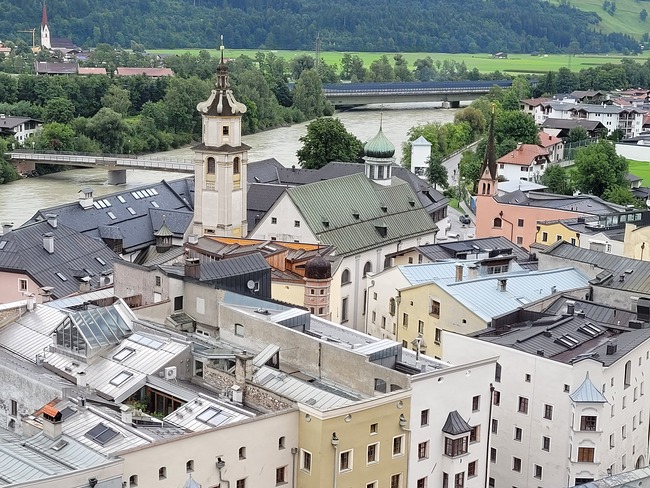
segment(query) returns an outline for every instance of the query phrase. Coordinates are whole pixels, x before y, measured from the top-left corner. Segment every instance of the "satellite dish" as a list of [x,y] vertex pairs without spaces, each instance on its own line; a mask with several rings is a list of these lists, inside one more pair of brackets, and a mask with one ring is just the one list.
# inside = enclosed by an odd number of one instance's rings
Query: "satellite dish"
[[255,281],[253,280],[249,280],[247,283],[247,288],[252,291],[255,287]]

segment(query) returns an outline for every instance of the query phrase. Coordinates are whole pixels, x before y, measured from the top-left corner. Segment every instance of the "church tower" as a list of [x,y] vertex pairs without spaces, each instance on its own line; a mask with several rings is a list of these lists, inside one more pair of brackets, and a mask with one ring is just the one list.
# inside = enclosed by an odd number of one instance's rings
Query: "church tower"
[[395,161],[394,155],[395,151],[395,147],[383,133],[383,119],[380,123],[379,132],[363,146],[364,157],[363,155],[366,176],[377,183],[384,185],[390,185],[392,174],[392,166]]
[[495,110],[493,105],[486,149],[484,160],[481,169],[481,175],[478,184],[477,196],[487,196],[491,197],[497,195],[498,176],[497,171],[496,152],[494,136],[494,130]]
[[314,315],[327,320],[331,320],[330,305],[330,295],[332,278],[331,269],[331,263],[323,258],[319,253],[314,258],[310,259],[305,265],[304,286],[304,304],[310,311]]
[[47,11],[45,1],[43,2],[42,19],[40,31],[41,37],[41,49],[51,49],[51,45],[50,32],[48,24]]
[[236,100],[231,89],[227,66],[224,59],[224,49],[222,36],[220,63],[217,68],[217,79],[209,99],[196,105],[202,117],[202,142],[193,148],[195,155],[195,200],[193,232],[199,236],[243,237],[247,236],[247,168],[249,147],[241,142],[242,114],[246,113],[247,107]]

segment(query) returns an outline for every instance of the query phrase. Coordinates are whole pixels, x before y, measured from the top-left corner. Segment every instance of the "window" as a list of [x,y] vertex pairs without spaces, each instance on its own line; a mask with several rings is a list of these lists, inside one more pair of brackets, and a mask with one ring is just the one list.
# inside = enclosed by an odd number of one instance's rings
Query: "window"
[[625,470],[626,468],[626,454],[623,454],[621,458],[621,464],[622,470]]
[[19,291],[27,291],[28,289],[28,283],[26,279],[19,279]]
[[207,171],[208,174],[215,174],[215,167],[216,167],[215,163],[215,159],[211,157],[209,157],[207,161],[208,164]]
[[426,488],[427,486],[427,479],[426,477],[417,480],[416,488]]
[[392,316],[394,316],[396,312],[396,302],[394,298],[390,298],[389,303],[389,314]]
[[11,402],[11,416],[17,417],[18,413],[17,414],[18,406],[17,401],[12,399]]
[[300,226],[300,222],[299,220],[295,220],[294,223],[294,227],[295,227],[299,228]]
[[370,425],[370,434],[373,435],[378,433],[378,424],[376,423],[374,423]]
[[595,416],[581,416],[580,426],[580,430],[583,431],[595,431],[596,429],[597,421],[597,417]]
[[235,157],[233,161],[233,174],[237,175],[238,174],[240,173],[240,161],[239,157]]
[[155,286],[159,287],[160,285],[161,287],[161,281],[162,281],[160,276],[156,276],[155,279]]
[[542,232],[542,242],[547,242],[548,240],[548,233],[546,232]]
[[520,413],[527,414],[528,412],[528,399],[524,397],[519,397],[518,402],[518,412]]
[[547,452],[550,451],[550,447],[551,441],[550,437],[546,436],[543,436],[542,439],[542,450],[547,451]]
[[518,227],[524,227],[524,219],[518,219],[517,223]]
[[367,483],[366,488],[377,488],[377,482],[375,481],[376,482]]
[[368,273],[372,272],[372,265],[369,261],[365,263],[363,270],[363,277],[366,277]]
[[521,468],[522,464],[521,459],[517,457],[513,457],[512,471],[521,472]]
[[492,463],[496,463],[497,461],[497,449],[495,448],[490,448],[490,460]]
[[430,301],[430,315],[435,316],[433,317],[439,318],[440,314],[440,304],[439,302],[432,299]]
[[534,477],[538,479],[542,479],[542,466],[535,464],[534,467]]
[[345,269],[342,273],[341,278],[341,285],[347,284],[351,282],[349,269]]
[[445,472],[443,472],[443,481],[442,488],[448,488],[449,478],[448,474]]
[[488,487],[491,488],[495,488],[495,479],[491,477],[490,476],[488,483]]
[[277,224],[277,219],[276,217],[272,217],[271,220],[271,224]]
[[376,319],[376,311],[373,310],[371,315],[371,319],[372,323],[375,323]]
[[564,392],[566,393],[570,393],[570,386],[567,384],[565,384],[564,387]]
[[493,403],[495,406],[499,406],[500,404],[500,393],[498,390],[494,390],[493,395]]
[[287,466],[283,466],[283,467],[276,468],[276,485],[286,483],[287,481]]
[[242,460],[246,459],[246,447],[240,447],[238,451],[238,455],[240,460]]
[[420,320],[418,322],[418,334],[424,334],[424,322]]
[[476,426],[472,426],[470,433],[469,439],[470,443],[478,442],[480,439],[480,426],[478,425]]
[[480,406],[480,395],[479,395],[472,397],[472,411],[475,412],[479,410]]
[[312,456],[311,453],[303,449],[301,449],[301,469],[310,473],[311,471],[312,460]]
[[446,437],[445,440],[445,455],[452,457],[463,455],[467,453],[468,437],[465,436],[457,439],[453,439]]
[[393,456],[399,455],[403,453],[403,440],[404,436],[398,436],[393,438],[393,442],[392,451]]
[[174,311],[178,311],[183,309],[183,296],[176,296],[178,297],[174,297]]
[[515,427],[514,434],[514,440],[517,441],[521,441],[522,439],[522,429],[518,427]]
[[403,313],[403,327],[408,327],[408,315],[407,313]]
[[391,476],[390,487],[391,488],[401,488],[401,474],[395,474]]
[[462,472],[455,475],[454,484],[454,488],[463,488],[464,486],[464,472]]
[[496,419],[492,419],[491,427],[491,431],[493,434],[497,434],[498,432],[498,420]]
[[516,244],[520,246],[524,245],[523,244],[523,236],[517,236],[516,239]]
[[495,218],[494,217],[493,223],[493,227],[496,228],[501,228],[502,226],[502,222],[501,218],[497,218],[499,217]]
[[501,382],[502,367],[498,362],[496,363],[495,364],[495,382]]
[[240,337],[244,337],[244,325],[237,323],[235,323],[235,335]]
[[467,473],[467,477],[470,478],[477,476],[477,461],[471,461],[473,462],[468,463]]
[[285,449],[286,443],[285,435],[278,438],[278,449],[280,450]]
[[378,443],[374,443],[367,446],[367,464],[375,463],[378,462],[378,457],[379,445]]
[[626,439],[627,438],[627,434],[626,425],[623,425],[621,428],[621,435],[622,439]]
[[595,449],[590,447],[579,447],[578,450],[578,462],[586,462],[593,463],[594,461],[594,453]]
[[627,361],[625,365],[624,376],[624,388],[628,388],[630,386],[631,382],[631,361]]
[[428,458],[428,455],[429,445],[428,441],[425,441],[418,444],[418,460],[420,460]]
[[421,411],[421,417],[420,422],[421,426],[425,426],[429,424],[429,409],[427,409]]
[[437,328],[436,328],[434,332],[434,341],[436,344],[440,344],[441,340],[441,329]]
[[553,416],[553,406],[546,404],[544,406],[544,417],[545,419],[552,420]]
[[556,235],[556,241],[560,241],[564,239],[563,238],[561,235]]
[[160,467],[158,477],[159,475],[159,480],[163,480],[167,478],[167,472],[166,467]]
[[138,475],[131,475],[129,478],[129,487],[137,487],[138,485]]
[[186,473],[190,473],[194,471],[194,460],[188,460],[186,463]]
[[609,437],[609,445],[610,449],[614,448],[615,446],[615,434],[611,433]]
[[228,136],[229,134],[229,126],[225,125],[222,128],[222,133],[224,136]]
[[525,377],[525,381],[530,383],[531,381],[531,376],[530,374],[526,374]]
[[341,322],[343,323],[348,321],[349,319],[348,312],[348,308],[349,298],[345,296],[342,300],[341,311]]
[[238,479],[236,483],[236,488],[246,488],[246,479]]

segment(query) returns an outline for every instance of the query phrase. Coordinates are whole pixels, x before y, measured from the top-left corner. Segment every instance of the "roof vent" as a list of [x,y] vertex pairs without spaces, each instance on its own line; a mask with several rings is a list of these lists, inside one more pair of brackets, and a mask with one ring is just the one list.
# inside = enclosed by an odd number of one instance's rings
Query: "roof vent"
[[576,312],[576,316],[583,318],[586,316],[585,312],[584,310],[580,310]]
[[634,329],[640,329],[644,328],[644,322],[639,320],[630,320],[628,323],[629,328]]
[[382,203],[380,207],[383,212],[386,213],[387,211],[388,210],[386,205]]
[[551,332],[547,330],[548,331],[544,331],[543,335],[548,338],[552,337],[552,333]]
[[617,343],[614,341],[613,341],[608,344],[607,343],[606,354],[608,355],[612,355],[616,353],[617,351]]
[[545,354],[543,349],[538,349],[536,352],[537,355],[543,357],[544,357],[544,353]]
[[359,212],[355,210],[353,210],[352,213],[352,215],[355,220],[359,220],[360,216]]

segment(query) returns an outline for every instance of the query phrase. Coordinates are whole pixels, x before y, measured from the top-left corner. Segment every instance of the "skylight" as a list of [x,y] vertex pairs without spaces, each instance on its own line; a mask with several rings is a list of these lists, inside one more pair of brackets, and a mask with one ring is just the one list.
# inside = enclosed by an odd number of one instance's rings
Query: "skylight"
[[566,334],[556,340],[559,343],[570,349],[572,349],[576,347],[580,342],[572,336],[568,334]]
[[112,205],[108,200],[104,199],[102,200],[101,200],[106,207],[111,207]]
[[113,356],[113,359],[120,362],[124,360],[133,354],[135,351],[134,349],[127,347],[125,347]]
[[85,436],[103,446],[118,435],[119,433],[115,430],[107,426],[103,423],[99,423],[99,424],[92,428],[90,431],[86,432]]
[[149,190],[155,195],[158,195],[158,193],[156,189],[153,188]]
[[152,206],[156,208],[159,208],[159,204],[158,206],[157,202],[153,201],[151,201]]
[[141,199],[140,198],[140,194],[139,196],[138,192],[131,192],[132,196],[137,200]]
[[96,261],[100,263],[102,265],[106,265],[106,262],[102,259],[99,257],[95,257]]
[[144,336],[137,333],[130,336],[129,340],[150,348],[155,349],[159,349],[165,344],[161,341]]
[[126,200],[120,195],[116,197],[118,198],[118,199],[121,203],[125,204],[123,203],[126,203]]
[[210,425],[217,426],[223,423],[230,418],[230,416],[223,414],[221,409],[215,408],[217,407],[209,407],[196,417],[197,420],[201,421]]
[[115,218],[117,217],[113,214],[114,213],[110,211],[106,213],[108,214],[107,215],[113,220],[117,219]]
[[580,331],[592,337],[595,337],[601,334],[603,331],[601,328],[591,323],[588,323],[578,329]]
[[110,380],[110,384],[114,385],[115,386],[119,386],[125,382],[133,376],[133,374],[132,373],[127,371],[123,371],[112,379]]
[[7,243],[7,241],[3,240],[4,241],[0,241],[0,250],[3,250]]
[[67,279],[62,273],[58,272],[57,271],[56,275],[58,278],[65,282],[66,280],[67,282]]
[[136,211],[131,207],[127,207],[127,209],[131,215],[135,215],[136,213]]

